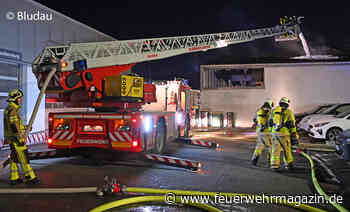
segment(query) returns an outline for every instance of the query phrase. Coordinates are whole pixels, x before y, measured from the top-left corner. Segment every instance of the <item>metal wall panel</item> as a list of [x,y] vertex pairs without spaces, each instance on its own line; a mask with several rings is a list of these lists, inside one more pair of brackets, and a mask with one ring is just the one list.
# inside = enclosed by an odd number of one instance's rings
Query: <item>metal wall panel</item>
[[8,93],[9,91],[18,87],[18,81],[10,80],[6,80],[0,79],[0,92],[3,92]]
[[18,65],[9,64],[5,63],[1,63],[0,61],[0,75],[2,75],[10,77],[16,77],[17,79],[18,75],[18,67],[19,69]]
[[[8,98],[4,96],[0,96],[0,109],[5,109],[7,106],[8,102],[6,101],[7,99]],[[2,119],[1,120],[2,122]]]

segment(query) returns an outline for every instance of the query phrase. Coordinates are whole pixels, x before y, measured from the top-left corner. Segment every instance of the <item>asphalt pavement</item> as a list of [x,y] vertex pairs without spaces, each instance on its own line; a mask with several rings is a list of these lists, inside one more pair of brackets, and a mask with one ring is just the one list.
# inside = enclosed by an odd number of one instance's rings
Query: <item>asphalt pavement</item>
[[[260,194],[271,195],[315,195],[315,191],[312,187],[310,169],[306,159],[294,153],[296,168],[293,172],[285,171],[278,173],[273,172],[269,169],[265,154],[260,160],[257,167],[251,165],[250,159],[255,146],[255,133],[250,129],[236,129],[228,130],[208,129],[194,130],[194,138],[217,142],[221,146],[216,150],[174,143],[168,144],[165,154],[166,155],[203,162],[203,168],[196,172],[176,167],[171,167],[146,161],[126,160],[116,155],[116,161],[103,161],[87,159],[76,157],[53,159],[35,160],[31,162],[42,182],[37,188],[91,187],[101,185],[105,176],[115,176],[120,183],[129,186],[138,187],[225,192]],[[18,195],[0,194],[1,211],[20,211],[24,210],[41,212],[48,211],[56,212],[75,211],[87,211],[104,203],[123,198],[129,197],[124,195],[110,196],[103,198],[96,198],[95,194],[26,194]],[[263,205],[251,204],[236,204],[223,207],[227,211],[297,211],[290,208],[268,204]],[[333,194],[343,195],[344,201],[350,203],[350,199],[345,189],[347,185],[341,181],[341,186],[334,184],[328,175],[322,175],[321,185]],[[135,205],[131,208],[123,208],[123,211],[179,211],[178,207],[166,205],[154,206]],[[8,184],[9,168],[0,171],[0,189],[12,189]],[[328,167],[333,167],[331,158],[337,158],[337,165],[341,164],[341,159],[333,154],[319,153],[318,157],[326,163]],[[43,144],[29,146],[30,151],[42,151],[47,150],[47,146]],[[348,166],[335,172],[339,180],[346,177]],[[325,204],[311,204],[314,206],[322,208],[327,211],[337,211],[330,206]],[[8,150],[0,150],[0,159],[6,159],[9,152]],[[181,208],[181,211],[199,211],[192,208]],[[14,188],[28,188],[24,185],[19,185]],[[342,165],[349,165],[343,161]]]

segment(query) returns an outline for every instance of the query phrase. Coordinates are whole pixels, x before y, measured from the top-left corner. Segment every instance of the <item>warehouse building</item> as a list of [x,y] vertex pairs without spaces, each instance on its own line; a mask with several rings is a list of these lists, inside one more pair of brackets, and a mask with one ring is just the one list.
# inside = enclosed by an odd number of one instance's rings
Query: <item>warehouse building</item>
[[[33,74],[31,68],[31,63],[40,53],[46,46],[51,46],[67,44],[73,42],[85,42],[108,41],[115,40],[114,38],[98,31],[34,1],[28,0],[4,0],[1,2],[0,15],[0,26],[1,30],[0,43],[0,117],[1,124],[3,119],[3,110],[7,104],[6,100],[9,91],[15,88],[19,88],[23,90],[25,96],[22,107],[22,116],[25,123],[29,121],[32,112],[39,92],[36,79]],[[33,132],[45,130],[45,103],[43,99],[38,114],[33,126]],[[0,127],[0,138],[3,139],[3,123]]]
[[[228,127],[232,126],[243,127],[250,127],[253,123],[252,119],[258,107],[261,106],[264,100],[269,97],[277,104],[280,98],[284,96],[289,97],[291,101],[291,108],[295,113],[309,110],[320,104],[350,102],[350,85],[348,81],[350,78],[350,60],[338,59],[328,60],[301,60],[293,59],[270,61],[272,60],[241,64],[203,65],[200,66],[201,92],[201,117],[204,123],[201,125],[214,125],[218,127]],[[224,120],[216,119],[219,124],[215,124],[213,117],[214,114],[222,114]],[[232,123],[227,122],[233,117]]]

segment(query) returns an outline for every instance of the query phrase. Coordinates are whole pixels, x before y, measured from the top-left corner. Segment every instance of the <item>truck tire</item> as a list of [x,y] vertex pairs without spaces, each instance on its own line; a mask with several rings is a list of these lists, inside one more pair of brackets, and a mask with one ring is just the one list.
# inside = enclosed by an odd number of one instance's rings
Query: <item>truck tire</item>
[[165,148],[166,142],[166,130],[165,119],[163,118],[161,118],[157,121],[155,139],[155,144],[154,148],[152,152],[158,154],[164,153],[163,152]]

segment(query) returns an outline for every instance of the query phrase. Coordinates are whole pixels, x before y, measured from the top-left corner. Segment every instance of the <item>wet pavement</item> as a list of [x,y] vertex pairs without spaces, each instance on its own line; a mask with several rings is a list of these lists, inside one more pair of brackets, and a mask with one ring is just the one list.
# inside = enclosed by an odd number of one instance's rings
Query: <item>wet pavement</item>
[[[31,163],[43,183],[37,188],[89,187],[102,185],[104,176],[115,177],[122,184],[132,187],[155,188],[223,192],[245,193],[271,195],[314,195],[315,191],[311,185],[310,170],[306,159],[295,154],[296,170],[292,172],[286,171],[279,173],[272,172],[268,167],[268,163],[264,155],[256,167],[251,165],[250,159],[255,146],[255,134],[249,129],[237,129],[228,131],[216,130],[201,131],[194,132],[195,138],[216,142],[221,145],[217,150],[174,143],[168,144],[165,155],[183,158],[203,162],[203,167],[197,172],[181,168],[168,166],[147,161],[140,161],[137,156],[125,158],[124,154],[115,153],[113,162],[99,159],[86,159],[82,157],[75,157],[54,159],[34,160]],[[74,211],[87,211],[102,204],[134,195],[117,195],[100,198],[96,197],[95,193],[83,193],[81,194],[0,194],[0,201],[1,211],[21,211],[25,210],[42,212],[47,211],[57,212]],[[268,204],[261,205],[253,204],[230,204],[220,206],[226,211],[298,211],[294,209]],[[125,208],[111,211],[201,211],[193,208],[183,208],[166,205],[156,206],[133,205]],[[8,185],[9,169],[8,167],[0,172],[0,189],[13,188]],[[45,145],[30,146],[30,151],[40,151],[48,148]],[[324,204],[314,205],[329,211],[336,211],[331,207]],[[0,152],[0,159],[6,159],[8,151],[4,150]],[[332,185],[329,182],[321,184],[331,189]],[[25,185],[19,185],[14,188],[29,188]]]

